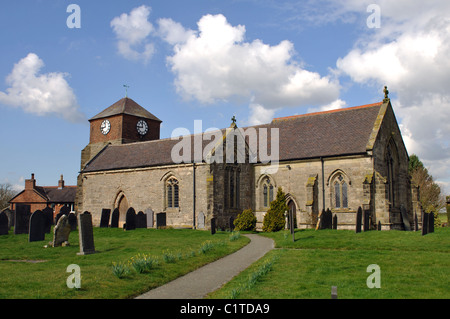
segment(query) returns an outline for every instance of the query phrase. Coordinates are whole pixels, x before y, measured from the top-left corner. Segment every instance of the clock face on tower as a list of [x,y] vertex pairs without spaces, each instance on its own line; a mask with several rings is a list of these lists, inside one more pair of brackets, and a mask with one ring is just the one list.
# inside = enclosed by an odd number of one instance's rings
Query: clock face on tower
[[111,127],[111,125],[109,121],[110,120],[104,120],[102,123],[100,128],[103,135],[107,135],[110,131]]
[[137,128],[137,132],[142,136],[146,135],[148,131],[148,124],[143,120],[139,120],[136,127]]

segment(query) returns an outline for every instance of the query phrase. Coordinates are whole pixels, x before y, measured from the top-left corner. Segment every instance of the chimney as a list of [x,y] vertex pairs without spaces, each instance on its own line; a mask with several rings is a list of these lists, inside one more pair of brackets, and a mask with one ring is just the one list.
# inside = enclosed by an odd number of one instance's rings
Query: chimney
[[36,185],[36,181],[34,177],[34,173],[31,174],[31,179],[29,179],[25,180],[25,190],[32,190],[34,189]]
[[58,182],[58,189],[62,189],[64,188],[64,184],[63,175],[61,174],[60,180]]

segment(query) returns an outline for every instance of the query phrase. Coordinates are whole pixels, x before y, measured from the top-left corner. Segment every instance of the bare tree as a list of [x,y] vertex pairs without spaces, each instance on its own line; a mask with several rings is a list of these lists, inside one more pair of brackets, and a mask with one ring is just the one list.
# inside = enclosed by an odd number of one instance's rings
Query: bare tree
[[1,210],[8,207],[9,206],[9,202],[16,194],[16,193],[13,189],[11,184],[7,183],[5,184],[0,184],[0,210]]

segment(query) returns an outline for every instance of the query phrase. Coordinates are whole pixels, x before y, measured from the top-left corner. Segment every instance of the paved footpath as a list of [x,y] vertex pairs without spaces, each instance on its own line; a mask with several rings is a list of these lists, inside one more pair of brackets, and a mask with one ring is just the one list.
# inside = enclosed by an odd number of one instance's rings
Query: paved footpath
[[139,296],[135,299],[202,299],[209,293],[218,289],[263,256],[269,251],[274,248],[274,243],[272,239],[253,234],[244,235],[251,239],[250,243],[238,251],[212,263],[206,265],[198,269]]

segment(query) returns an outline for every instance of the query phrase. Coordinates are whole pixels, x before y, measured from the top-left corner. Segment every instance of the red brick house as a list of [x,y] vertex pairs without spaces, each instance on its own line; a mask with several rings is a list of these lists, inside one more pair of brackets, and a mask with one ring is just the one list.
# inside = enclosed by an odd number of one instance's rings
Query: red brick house
[[30,212],[33,212],[37,210],[42,210],[48,206],[53,208],[53,215],[56,216],[64,205],[69,206],[73,210],[76,192],[76,186],[64,186],[63,174],[58,182],[58,186],[37,186],[33,173],[30,179],[25,180],[25,189],[18,194],[9,201],[11,210],[15,210],[17,204],[26,205],[30,205]]

